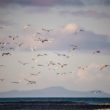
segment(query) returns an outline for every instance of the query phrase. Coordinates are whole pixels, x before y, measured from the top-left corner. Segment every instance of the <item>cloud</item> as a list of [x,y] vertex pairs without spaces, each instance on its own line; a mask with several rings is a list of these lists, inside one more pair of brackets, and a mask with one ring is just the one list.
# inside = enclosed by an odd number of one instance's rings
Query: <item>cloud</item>
[[0,19],[0,25],[5,26],[14,25],[16,23],[11,21]]
[[68,24],[66,25],[65,25],[63,30],[69,32],[76,32],[74,31],[78,30],[79,26],[76,24]]
[[80,10],[78,11],[61,11],[60,14],[63,15],[68,15],[77,16],[86,17],[99,18],[110,18],[110,14],[102,12],[98,12],[94,10]]
[[61,5],[68,5],[72,4],[73,5],[78,5],[83,3],[79,0],[59,0],[61,1],[57,0],[44,0],[46,1],[42,0],[0,0],[1,4],[3,5],[12,4],[16,4],[30,6],[30,5],[37,6],[48,6]]
[[56,5],[65,6],[69,5],[70,6],[78,6],[93,5],[110,5],[110,1],[108,0],[90,0],[92,1],[88,0],[0,0],[1,7],[2,5],[15,4],[28,6],[32,6],[30,5],[35,6],[55,6]]
[[[93,51],[99,50],[103,53],[104,52],[110,52],[110,47],[109,36],[97,34],[93,32],[89,31],[87,31],[83,29],[77,24],[73,23],[68,23],[70,24],[66,24],[66,25],[53,30],[52,31],[48,33],[48,32],[41,31],[41,35],[34,36],[30,34],[28,34],[28,29],[27,32],[27,36],[23,37],[23,36],[19,38],[19,43],[22,42],[23,42],[23,46],[20,48],[18,49],[29,50],[33,48],[39,50],[61,50],[59,51],[67,50],[71,50],[73,47],[70,45],[77,45],[78,47],[78,49],[81,53],[81,51],[85,51],[93,53]],[[42,40],[46,40],[44,39],[48,40],[45,42],[40,41]],[[6,41],[3,42],[7,42],[9,38],[7,38]],[[13,39],[11,43],[12,45],[13,41]],[[2,42],[2,39],[1,40]]]
[[[107,77],[105,78],[109,77],[109,74],[107,74],[108,72],[106,71],[110,69],[110,68],[106,68],[102,71],[100,71],[100,68],[104,66],[106,64],[101,64],[91,63],[86,66],[83,66],[79,69],[76,71],[77,78],[79,81],[83,80],[81,81],[85,80],[88,81],[86,80],[91,81],[89,80],[93,81],[97,79],[97,80],[102,79],[105,77]],[[107,75],[104,74],[105,72],[106,74]]]

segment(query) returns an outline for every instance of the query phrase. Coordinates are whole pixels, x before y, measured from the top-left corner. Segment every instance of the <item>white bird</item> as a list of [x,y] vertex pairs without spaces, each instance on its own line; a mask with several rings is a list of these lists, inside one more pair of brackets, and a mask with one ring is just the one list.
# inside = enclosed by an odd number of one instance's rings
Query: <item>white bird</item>
[[25,30],[30,28],[31,26],[32,25],[28,24],[26,26],[25,25],[23,29]]

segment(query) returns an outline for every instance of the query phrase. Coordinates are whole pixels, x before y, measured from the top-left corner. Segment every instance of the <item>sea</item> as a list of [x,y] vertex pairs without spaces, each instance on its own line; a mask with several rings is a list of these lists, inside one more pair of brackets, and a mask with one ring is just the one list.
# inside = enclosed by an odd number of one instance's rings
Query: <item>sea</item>
[[[99,108],[96,106],[96,108],[89,108],[83,107],[85,108],[70,107],[69,109],[68,105],[72,105],[70,103],[82,104],[93,105],[99,105],[104,104],[104,105],[109,104],[110,107],[110,98],[72,98],[68,97],[70,98],[54,97],[50,97],[46,98],[48,97],[43,98],[45,97],[41,98],[42,97],[38,98],[29,98],[25,97],[27,98],[23,97],[25,98],[0,98],[0,110],[110,110],[110,108],[103,107],[105,108],[99,107]],[[41,108],[39,105],[39,108],[36,108],[37,105],[35,105],[35,102],[40,102],[41,106]],[[43,105],[41,103],[45,104],[44,103],[45,101],[47,105],[48,103],[48,106],[44,106],[43,108]],[[61,106],[60,108],[60,104],[62,104],[61,102],[65,103],[64,104],[64,107]],[[18,105],[16,106],[17,103],[21,103],[21,105],[19,104],[19,107]],[[52,106],[51,105],[50,107],[51,103],[55,103]],[[23,107],[22,103],[24,103],[25,103]],[[32,106],[27,106],[27,105],[31,105]],[[14,104],[14,108],[13,106]]]
[[67,98],[65,98],[59,97],[61,98],[57,97],[59,98],[55,97],[56,98],[52,97],[48,97],[50,98],[44,97],[46,98],[43,97],[42,99],[41,97],[37,98],[29,98],[31,97],[27,98],[28,97],[24,98],[26,97],[22,98],[0,98],[0,102],[19,102],[23,101],[27,102],[27,101],[31,102],[36,101],[48,101],[46,102],[50,101],[48,102],[54,101],[52,102],[57,101],[55,102],[59,101],[57,102],[61,101],[72,102],[84,102],[89,104],[102,103],[110,103],[110,98],[69,98],[71,97]]

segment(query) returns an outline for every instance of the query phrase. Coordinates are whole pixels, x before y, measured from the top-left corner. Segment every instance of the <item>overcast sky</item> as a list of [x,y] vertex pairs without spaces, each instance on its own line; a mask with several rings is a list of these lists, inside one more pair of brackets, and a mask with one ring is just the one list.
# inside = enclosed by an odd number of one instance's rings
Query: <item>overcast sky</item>
[[[105,91],[110,93],[110,86],[109,88],[110,80],[110,67],[108,66],[101,70],[99,69],[106,65],[110,65],[110,10],[110,0],[0,0],[0,47],[1,51],[0,60],[0,79],[5,79],[0,81],[0,91],[17,90],[27,90],[44,88],[54,86],[61,86],[71,90],[77,90],[84,91],[98,89]],[[24,79],[38,82],[35,84],[26,84],[29,82]],[[1,56],[3,52],[8,52],[12,54],[7,56]],[[67,66],[61,68],[60,62],[62,64],[67,64]],[[58,53],[67,55],[69,58],[63,55],[57,56]],[[73,52],[74,45],[78,47]],[[10,48],[14,48],[14,51],[10,51]],[[26,61],[27,65],[21,65]],[[38,57],[38,54],[42,54],[43,56]],[[53,61],[55,65],[50,64]],[[48,40],[43,42],[40,40]],[[17,84],[12,82],[20,82]],[[44,66],[39,67],[39,64]],[[31,75],[36,73],[37,75]],[[48,55],[43,55],[46,53]],[[8,36],[12,36],[11,38]],[[38,76],[39,71],[40,73]],[[99,53],[96,52],[99,51]]]

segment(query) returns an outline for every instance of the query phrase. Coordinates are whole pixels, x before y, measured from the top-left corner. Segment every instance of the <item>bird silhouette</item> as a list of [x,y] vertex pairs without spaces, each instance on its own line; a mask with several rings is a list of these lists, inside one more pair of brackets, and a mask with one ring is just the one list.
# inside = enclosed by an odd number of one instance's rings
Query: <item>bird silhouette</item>
[[0,80],[2,82],[5,80],[2,78]]
[[95,51],[94,50],[93,54],[101,53],[101,51],[99,50]]
[[16,84],[17,84],[21,83],[16,81],[14,82],[10,82]]
[[29,83],[27,84],[36,84],[36,81],[25,79],[23,79]]
[[6,53],[2,53],[2,56],[9,55],[11,55],[11,53],[7,52]]
[[99,68],[100,71],[107,67],[110,67],[110,65],[104,65]]
[[53,31],[51,30],[42,28],[42,30],[48,32]]
[[28,63],[20,61],[17,61],[24,66],[28,64]]

